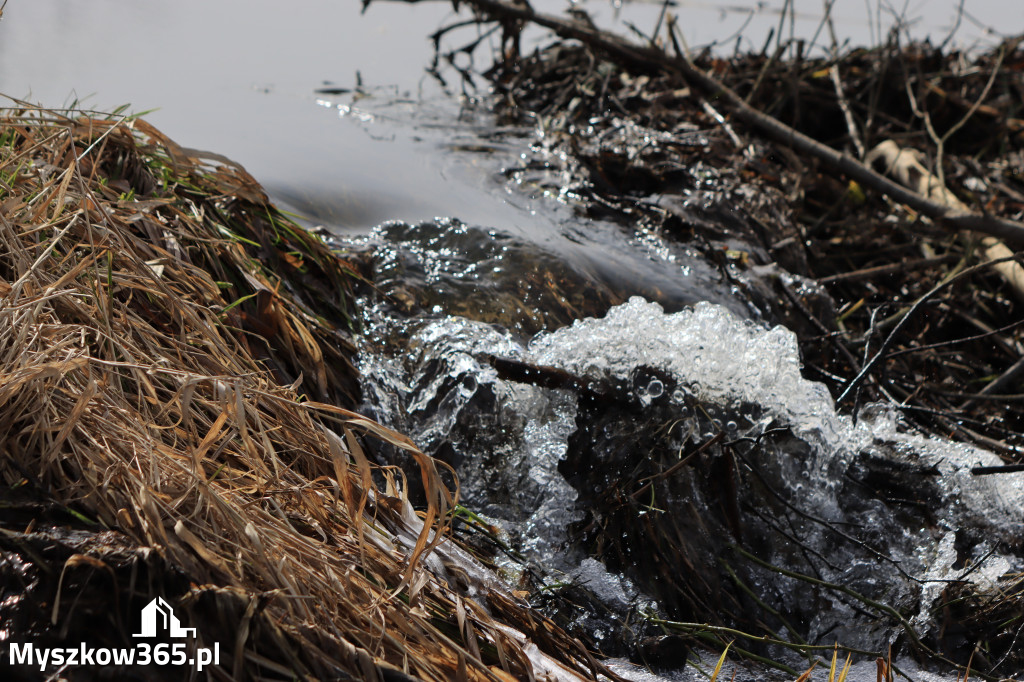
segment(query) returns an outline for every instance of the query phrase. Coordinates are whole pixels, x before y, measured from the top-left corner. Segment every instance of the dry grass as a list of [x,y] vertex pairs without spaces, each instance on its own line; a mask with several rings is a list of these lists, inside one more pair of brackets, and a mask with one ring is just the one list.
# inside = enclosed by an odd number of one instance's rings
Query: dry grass
[[[347,410],[355,385],[344,321],[351,315],[345,262],[275,211],[251,176],[226,160],[183,150],[142,120],[92,118],[18,106],[0,113],[0,477],[6,486],[30,488],[150,550],[191,585],[187,592],[164,595],[193,619],[205,641],[222,640],[226,661],[210,675],[216,678],[321,679],[348,675],[369,679],[537,679],[560,658],[562,674],[590,676],[587,654],[496,584],[487,582],[442,534],[457,493],[443,487],[434,464],[403,437]],[[362,452],[360,438],[388,440],[418,462],[430,505],[415,513],[404,496],[401,474],[372,467]],[[173,588],[151,576],[149,585],[117,585],[121,620],[136,617],[128,605]],[[54,569],[116,572],[99,559],[74,558]],[[518,630],[495,622],[501,614],[532,627],[531,637],[556,658],[543,654]],[[34,521],[24,533],[4,530],[5,547],[32,539]],[[82,616],[58,598],[53,613],[69,620]]]

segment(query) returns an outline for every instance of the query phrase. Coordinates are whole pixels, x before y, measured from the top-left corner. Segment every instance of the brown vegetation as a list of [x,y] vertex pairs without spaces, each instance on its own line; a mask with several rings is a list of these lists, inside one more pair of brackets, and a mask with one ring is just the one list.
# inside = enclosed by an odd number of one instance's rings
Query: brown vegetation
[[[587,654],[495,581],[444,535],[458,494],[442,485],[435,464],[405,438],[347,410],[357,391],[347,328],[354,314],[349,289],[353,274],[343,259],[275,210],[251,176],[225,159],[180,148],[143,121],[17,106],[0,117],[0,502],[0,573],[8,591],[1,610],[6,643],[33,640],[37,646],[131,646],[139,609],[157,595],[166,598],[188,625],[199,629],[198,646],[221,645],[222,663],[206,672],[214,679],[465,679],[542,678],[545,665],[577,678],[597,674]],[[384,440],[418,462],[428,508],[414,513],[399,472],[370,466],[362,452],[361,439]],[[122,669],[123,677],[182,679],[180,668]],[[63,673],[84,680],[102,674],[84,667]],[[526,635],[501,621],[532,627]]]

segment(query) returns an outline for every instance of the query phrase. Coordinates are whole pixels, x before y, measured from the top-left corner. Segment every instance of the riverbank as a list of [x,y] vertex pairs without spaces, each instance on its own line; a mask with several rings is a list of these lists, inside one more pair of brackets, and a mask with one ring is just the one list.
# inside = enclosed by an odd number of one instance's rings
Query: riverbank
[[[187,650],[217,649],[217,661],[202,673],[210,679],[521,679],[542,677],[546,666],[569,678],[589,678],[599,669],[586,652],[503,586],[446,536],[458,495],[442,481],[441,470],[405,437],[351,411],[359,396],[351,360],[356,311],[351,292],[358,275],[352,264],[276,210],[246,170],[222,157],[182,148],[141,119],[17,106],[0,114],[0,296],[0,367],[3,584],[4,662],[16,651],[83,647],[99,652],[135,648],[144,606],[159,597],[194,634]],[[181,679],[188,669],[156,659],[143,666],[62,665],[56,660],[13,667],[23,680],[58,673],[71,679],[97,679],[111,673],[137,679]],[[427,503],[414,512],[399,474],[369,464],[362,447],[383,440],[418,464]],[[172,642],[162,628],[155,642]]]

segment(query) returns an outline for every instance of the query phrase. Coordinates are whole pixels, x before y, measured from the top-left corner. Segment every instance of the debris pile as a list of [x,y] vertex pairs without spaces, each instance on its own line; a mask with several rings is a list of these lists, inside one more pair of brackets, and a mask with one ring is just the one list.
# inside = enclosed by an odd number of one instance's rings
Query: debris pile
[[[1021,39],[1010,39],[983,54],[968,54],[927,43],[904,44],[898,32],[873,49],[817,51],[797,41],[769,40],[759,54],[691,54],[683,45],[669,6],[652,35],[626,38],[597,28],[579,5],[564,17],[540,13],[521,1],[463,0],[474,12],[473,41],[459,38],[467,23],[459,20],[435,35],[441,61],[456,67],[490,35],[502,37],[495,66],[487,73],[501,120],[534,128],[533,152],[506,173],[513,179],[571,203],[587,216],[619,219],[625,229],[650,233],[700,249],[755,306],[764,322],[784,324],[796,333],[805,377],[826,384],[839,409],[856,421],[870,402],[890,405],[906,431],[977,445],[1003,457],[1003,464],[973,467],[974,476],[1011,475],[1024,463],[1022,257],[1017,250],[1024,246],[1024,129],[1019,108],[1024,86]],[[739,625],[752,642],[783,632],[789,647],[813,630],[813,605],[784,604],[729,576],[729,566],[687,566],[688,548],[730,534],[739,554],[768,571],[822,587],[813,567],[829,564],[794,540],[794,562],[806,564],[801,574],[759,559],[755,532],[735,522],[752,511],[746,484],[786,486],[792,481],[754,482],[743,458],[778,449],[793,455],[785,428],[729,448],[680,447],[664,417],[664,434],[635,414],[658,418],[657,408],[631,406],[617,423],[636,431],[640,450],[613,461],[594,459],[592,451],[608,408],[581,395],[584,416],[560,470],[594,509],[577,538],[605,563],[651,590],[660,581],[678,590],[676,609],[688,636],[726,642]],[[961,575],[934,593],[935,604],[918,604],[941,624],[921,643],[896,594],[880,594],[874,604],[904,631],[904,650],[995,675],[1019,667],[1020,618],[1024,610],[1018,565],[1004,565],[987,592],[962,582],[972,571],[998,569],[971,551],[968,530],[940,557]],[[938,473],[914,466],[896,448],[859,451],[835,485],[866,488],[913,531],[940,538],[934,511],[944,503],[928,480]],[[715,513],[654,522],[652,501],[635,499],[636,489],[678,502],[714,493]],[[695,471],[679,485],[702,477],[708,487],[672,488],[660,478],[680,457],[690,457]],[[834,536],[869,549],[872,524],[830,527]],[[518,36],[527,26],[555,34],[544,47],[523,54]],[[1020,542],[1009,536],[992,540],[992,551],[1020,558]],[[793,519],[794,495],[762,520]],[[657,566],[644,557],[651,546],[664,552]],[[842,584],[805,594],[845,594]],[[709,444],[717,421],[712,414],[704,441]],[[864,578],[871,591],[879,587],[870,571]]]

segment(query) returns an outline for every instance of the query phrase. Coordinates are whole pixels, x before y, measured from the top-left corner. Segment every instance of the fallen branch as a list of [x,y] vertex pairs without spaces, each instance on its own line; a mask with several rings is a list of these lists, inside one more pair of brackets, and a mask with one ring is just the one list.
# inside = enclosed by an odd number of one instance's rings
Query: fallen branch
[[[865,163],[873,164],[877,161],[884,161],[886,173],[898,179],[901,183],[933,201],[947,206],[952,210],[964,213],[969,212],[966,206],[945,186],[943,176],[931,173],[918,159],[916,154],[911,150],[901,149],[893,140],[886,140],[877,145],[865,158]],[[1019,301],[1024,302],[1024,270],[1020,263],[1008,259],[1015,253],[1004,242],[985,234],[975,234],[965,233],[968,239],[977,239],[981,247],[983,259],[996,262],[993,268],[1010,286]],[[940,159],[936,165],[941,164],[941,138],[939,149]]]
[[[511,22],[531,23],[551,30],[562,38],[579,40],[625,65],[652,70],[678,73],[707,95],[713,103],[728,109],[734,117],[761,133],[799,152],[814,157],[833,170],[887,196],[954,231],[972,231],[996,237],[1017,248],[1024,248],[1024,224],[1016,221],[953,207],[932,200],[898,184],[850,156],[819,142],[747,104],[736,92],[698,68],[684,56],[669,56],[661,48],[635,45],[619,36],[583,23],[535,11],[525,3],[496,0],[461,0],[483,15],[507,25]],[[422,0],[402,0],[413,5]]]

